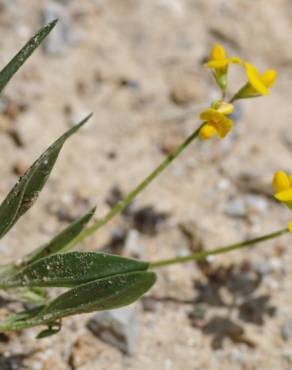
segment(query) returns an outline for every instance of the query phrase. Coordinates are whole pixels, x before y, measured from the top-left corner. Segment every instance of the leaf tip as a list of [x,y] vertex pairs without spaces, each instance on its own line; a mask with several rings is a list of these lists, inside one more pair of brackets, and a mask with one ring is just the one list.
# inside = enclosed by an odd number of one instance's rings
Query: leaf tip
[[84,119],[74,126],[72,127],[75,128],[76,130],[80,128],[92,117],[93,113],[91,113],[87,115]]
[[151,271],[152,272],[148,271],[147,274],[148,274],[151,285],[150,287],[154,285],[154,284],[157,280],[157,274]]
[[89,212],[89,213],[93,215],[96,211],[96,208],[98,207],[95,206],[91,208]]
[[47,26],[47,27],[52,29],[52,27],[53,29],[59,20],[60,19],[56,18],[55,19],[48,23]]

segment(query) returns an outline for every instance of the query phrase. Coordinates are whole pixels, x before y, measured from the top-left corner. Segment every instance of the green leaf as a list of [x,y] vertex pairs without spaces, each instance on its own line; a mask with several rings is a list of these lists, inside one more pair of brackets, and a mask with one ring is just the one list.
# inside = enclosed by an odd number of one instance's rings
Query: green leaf
[[95,280],[110,276],[137,271],[146,271],[149,265],[148,263],[118,256],[103,253],[89,252],[69,252],[71,253],[53,255],[39,260],[29,265],[15,275],[0,280],[0,286],[8,288],[15,287],[71,287],[79,285],[86,282]]
[[48,328],[42,331],[37,335],[36,339],[42,339],[56,334],[61,331],[62,326],[60,322],[59,322],[48,326]]
[[90,220],[95,213],[96,207],[93,207],[89,212],[82,216],[72,223],[66,228],[47,243],[23,258],[23,260],[20,266],[28,265],[37,260],[57,253],[66,250],[66,247],[69,243],[72,240],[79,234]]
[[19,180],[12,189],[0,206],[0,238],[4,236],[22,215],[32,206],[46,182],[56,161],[60,151],[65,141],[81,127],[92,115],[88,115],[84,120],[70,129],[49,147],[34,163]]
[[99,280],[89,282],[72,289],[61,295],[44,307],[42,306],[32,310],[28,310],[15,315],[11,316],[0,324],[0,332],[15,330],[19,330],[39,325],[50,325],[63,317],[78,314],[119,308],[125,306],[134,302],[151,288],[156,280],[156,275],[152,272],[132,272],[132,273],[117,275]]
[[54,27],[57,21],[58,20],[54,20],[46,25],[37,32],[27,43],[14,57],[0,72],[0,93],[9,81],[17,71],[37,48]]
[[4,320],[0,323],[0,332],[6,330],[3,328],[7,328],[7,330],[9,330],[8,328],[13,326],[15,323],[20,322],[24,323],[25,322],[32,319],[38,315],[44,308],[45,307],[44,305],[40,305],[40,306],[30,309],[15,313],[10,315]]
[[0,206],[0,238],[4,236],[14,224],[14,220],[16,217],[20,208],[27,184],[29,180],[29,176],[24,176],[19,179]]
[[53,321],[66,316],[95,311],[112,309],[121,307],[132,303],[149,290],[156,281],[156,275],[152,272],[135,272],[131,273],[118,275],[87,283],[72,289],[58,297],[47,306],[39,314],[44,321]]

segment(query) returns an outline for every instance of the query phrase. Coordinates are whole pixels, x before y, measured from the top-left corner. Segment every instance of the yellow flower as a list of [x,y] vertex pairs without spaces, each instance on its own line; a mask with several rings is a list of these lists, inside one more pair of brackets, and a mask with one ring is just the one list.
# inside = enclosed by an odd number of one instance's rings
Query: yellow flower
[[209,108],[205,110],[199,115],[201,120],[205,121],[205,123],[201,129],[199,135],[200,139],[205,140],[210,138],[216,133],[219,138],[222,138],[226,136],[228,132],[232,129],[233,123],[230,119],[226,117],[226,115],[219,111],[213,108]]
[[210,56],[210,60],[204,65],[208,68],[211,68],[217,70],[218,70],[226,68],[229,64],[234,63],[238,64],[241,63],[240,59],[236,57],[227,57],[225,50],[222,45],[216,43],[212,49]]
[[288,207],[292,209],[292,176],[287,175],[285,172],[281,171],[277,171],[274,175],[273,181],[273,185],[275,192],[274,197],[278,200],[286,204]]
[[[287,174],[283,171],[277,171],[274,175],[272,184],[275,191],[274,197],[285,204],[291,209],[292,209],[292,176]],[[288,224],[288,229],[292,234],[292,219]]]
[[244,66],[246,71],[249,84],[254,90],[254,92],[259,94],[260,95],[266,95],[270,94],[268,88],[272,86],[276,79],[276,75],[277,77],[276,71],[272,70],[269,70],[261,74],[259,72],[252,64],[248,63],[244,63]]
[[234,96],[231,100],[232,101],[239,99],[257,97],[263,95],[269,95],[269,89],[274,83],[276,79],[277,75],[276,70],[268,70],[262,74],[258,73],[260,72],[251,64],[246,62],[243,63],[247,76],[248,81]]
[[211,125],[206,123],[200,130],[199,136],[201,140],[206,140],[210,138],[216,133],[216,129],[215,127]]
[[232,63],[236,63],[237,64],[242,63],[240,59],[236,57],[227,57],[225,50],[222,45],[218,44],[215,44],[211,52],[209,61],[204,65],[208,68],[213,69],[214,76],[218,85],[224,94],[227,86],[227,77],[228,65]]

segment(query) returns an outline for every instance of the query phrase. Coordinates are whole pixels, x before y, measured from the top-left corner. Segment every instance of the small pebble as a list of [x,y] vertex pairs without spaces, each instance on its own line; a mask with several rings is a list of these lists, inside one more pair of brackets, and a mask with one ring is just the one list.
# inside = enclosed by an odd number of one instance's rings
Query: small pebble
[[271,258],[269,262],[269,266],[271,271],[274,272],[284,272],[285,269],[284,268],[282,260],[278,258]]
[[130,229],[128,233],[125,241],[124,250],[125,255],[128,256],[135,258],[142,259],[144,258],[144,250],[141,244],[140,238],[140,234],[137,230],[133,229]]
[[280,332],[282,338],[286,341],[288,341],[292,339],[292,317],[290,317],[281,325]]
[[288,149],[292,151],[292,134],[290,130],[288,129],[290,128],[286,128],[283,132],[282,137],[282,141],[283,143],[287,148]]
[[173,369],[173,364],[171,360],[170,359],[166,359],[164,363],[164,370],[169,370]]
[[246,216],[247,210],[244,200],[241,198],[231,198],[228,202],[225,209],[225,213],[229,216],[235,217],[242,218]]
[[268,210],[268,203],[264,197],[258,195],[248,194],[245,198],[245,200],[247,207],[250,212],[254,212],[262,214],[266,213]]
[[236,217],[241,218],[245,217],[248,215],[259,214],[263,214],[267,213],[268,209],[268,203],[264,197],[257,195],[249,194],[244,196],[238,197],[234,197],[230,198],[226,205],[225,212],[228,216]]
[[140,325],[137,310],[137,303],[122,308],[98,313],[89,321],[87,326],[90,331],[105,342],[111,344],[122,352],[129,355],[133,355],[137,349]]
[[180,106],[196,102],[201,96],[200,86],[198,86],[198,82],[193,78],[189,76],[179,75],[174,81],[169,93],[170,99],[173,103]]
[[229,189],[231,185],[230,180],[225,178],[223,178],[218,181],[217,186],[220,191],[224,191]]

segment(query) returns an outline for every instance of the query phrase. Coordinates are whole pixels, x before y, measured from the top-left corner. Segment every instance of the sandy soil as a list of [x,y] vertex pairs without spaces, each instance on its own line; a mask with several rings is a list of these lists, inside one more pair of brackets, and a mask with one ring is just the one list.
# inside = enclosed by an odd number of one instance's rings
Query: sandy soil
[[[276,68],[280,77],[270,96],[238,104],[236,127],[232,135],[222,142],[195,143],[134,203],[135,209],[153,205],[155,212],[165,212],[170,216],[152,236],[140,231],[139,244],[143,257],[152,260],[185,254],[198,246],[197,238],[207,248],[233,242],[284,227],[289,219],[289,211],[272,200],[270,184],[273,172],[281,168],[292,172],[291,98],[292,54],[291,40],[292,26],[292,3],[287,0],[256,1],[246,0],[150,0],[144,1],[126,0],[60,1],[70,19],[70,26],[74,39],[64,43],[64,53],[55,54],[38,51],[14,78],[5,91],[0,119],[1,173],[0,193],[3,198],[20,173],[57,137],[73,123],[91,111],[95,114],[89,124],[66,144],[49,182],[35,206],[1,242],[1,261],[6,262],[29,251],[54,235],[69,219],[81,214],[91,205],[97,204],[97,217],[108,211],[107,199],[113,186],[117,186],[125,193],[131,189],[195,128],[197,113],[218,95],[212,78],[202,65],[215,41],[222,43],[230,53],[251,61],[261,69]],[[292,369],[291,341],[282,339],[281,328],[291,318],[292,300],[291,238],[287,236],[256,248],[214,258],[206,265],[191,264],[160,269],[158,284],[152,289],[150,306],[140,312],[141,332],[135,355],[126,356],[93,335],[85,326],[92,314],[64,320],[64,327],[59,335],[40,341],[34,339],[38,328],[0,338],[2,369],[80,370],[161,369],[169,370],[262,369]],[[0,65],[4,65],[40,25],[43,12],[50,5],[48,1],[2,0],[0,17],[1,45]],[[81,250],[101,250],[117,231],[131,227],[124,218],[119,217],[81,246]],[[231,217],[225,212],[232,199],[242,201],[253,195],[251,205],[240,217]],[[240,68],[234,66],[230,90],[243,83],[245,77]],[[196,240],[192,243],[185,237],[181,225],[190,226]]]

